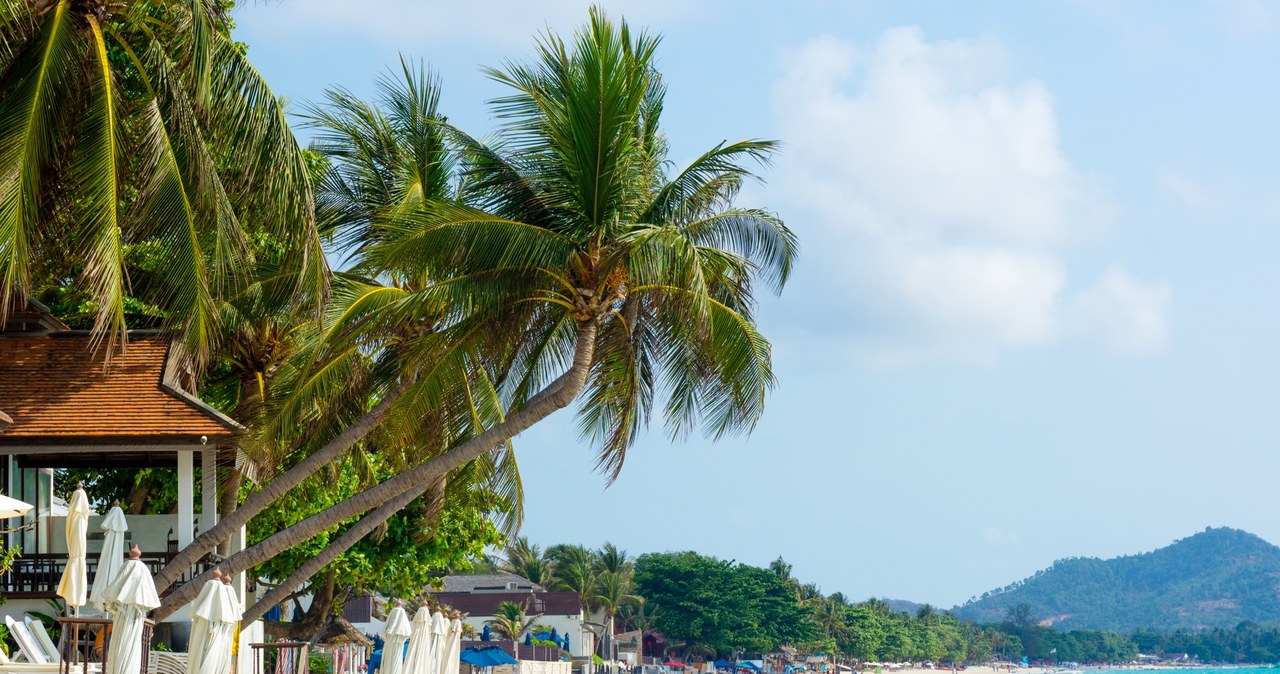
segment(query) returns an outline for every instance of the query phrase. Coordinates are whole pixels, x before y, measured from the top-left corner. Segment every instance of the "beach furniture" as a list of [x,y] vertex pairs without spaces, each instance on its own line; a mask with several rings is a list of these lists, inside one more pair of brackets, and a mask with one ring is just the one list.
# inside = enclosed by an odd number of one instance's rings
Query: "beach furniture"
[[24,616],[24,623],[46,655],[50,663],[58,663],[60,659],[59,650],[52,640],[45,627],[42,621],[35,619],[30,616]]
[[24,622],[18,622],[10,616],[5,616],[5,623],[19,650],[19,655],[28,663],[43,665],[57,664],[56,659],[50,660],[39,643]]

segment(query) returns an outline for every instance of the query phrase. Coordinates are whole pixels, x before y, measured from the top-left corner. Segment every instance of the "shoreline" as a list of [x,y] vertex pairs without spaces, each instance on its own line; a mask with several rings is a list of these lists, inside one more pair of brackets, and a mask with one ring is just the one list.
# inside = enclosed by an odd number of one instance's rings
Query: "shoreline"
[[[976,665],[957,670],[955,674],[1032,674],[1040,672],[1046,674],[1065,674],[1069,672],[1136,671],[1205,670],[1246,669],[1273,668],[1274,664],[1230,664],[1140,665],[1082,666],[1074,668],[1062,667],[1035,667]],[[883,666],[880,670],[882,674],[950,674],[953,670],[944,667],[934,668],[908,668],[892,669]],[[876,674],[877,668],[864,668],[857,671],[863,674]]]

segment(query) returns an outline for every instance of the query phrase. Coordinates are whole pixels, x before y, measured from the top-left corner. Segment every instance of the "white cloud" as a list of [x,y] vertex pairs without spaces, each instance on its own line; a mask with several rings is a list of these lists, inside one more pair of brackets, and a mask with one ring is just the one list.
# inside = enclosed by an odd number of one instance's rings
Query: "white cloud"
[[276,2],[246,5],[237,10],[239,16],[269,26],[278,37],[338,33],[348,37],[361,36],[402,44],[429,41],[456,44],[527,44],[530,35],[549,26],[561,30],[580,26],[592,4],[602,4],[614,17],[625,16],[634,25],[643,26],[660,17],[681,16],[691,11],[699,3],[670,0],[618,0],[603,3],[590,0],[544,0],[540,2],[521,2],[510,0],[471,0],[448,2],[421,0],[282,0]]
[[1280,22],[1280,15],[1277,11],[1275,4],[1262,0],[1217,0],[1216,5],[1220,12],[1226,28],[1234,35],[1243,36],[1267,36]]
[[1219,200],[1213,192],[1198,181],[1183,173],[1175,171],[1167,171],[1160,176],[1163,187],[1183,205],[1194,210],[1202,212],[1211,212],[1217,210]]
[[[790,56],[784,76],[774,88],[774,108],[783,125],[787,148],[775,183],[804,204],[806,265],[828,270],[824,285],[841,288],[840,307],[861,317],[867,344],[896,358],[925,354],[987,358],[1005,348],[1047,345],[1069,337],[1089,338],[1128,352],[1160,347],[1165,338],[1170,289],[1134,278],[1119,268],[1090,289],[1074,295],[1065,252],[1100,237],[1109,218],[1109,210],[1062,154],[1051,95],[1041,82],[1000,83],[1006,57],[997,46],[987,42],[925,42],[917,28],[888,30],[870,52],[831,38],[814,39]],[[1141,338],[1118,337],[1140,329]]]
[[1145,353],[1162,349],[1168,340],[1168,317],[1172,293],[1167,284],[1149,284],[1134,278],[1123,269],[1113,268],[1094,285],[1074,296],[1068,309],[1068,325],[1086,334],[1103,339],[1113,350],[1134,353]]

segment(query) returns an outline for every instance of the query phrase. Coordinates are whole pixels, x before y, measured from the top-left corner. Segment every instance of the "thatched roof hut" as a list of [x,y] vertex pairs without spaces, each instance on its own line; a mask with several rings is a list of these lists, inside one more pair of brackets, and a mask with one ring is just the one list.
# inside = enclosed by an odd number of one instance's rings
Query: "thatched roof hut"
[[329,645],[352,644],[368,647],[372,645],[371,641],[367,638],[348,621],[340,617],[335,617],[326,624],[313,640],[315,644],[322,646]]

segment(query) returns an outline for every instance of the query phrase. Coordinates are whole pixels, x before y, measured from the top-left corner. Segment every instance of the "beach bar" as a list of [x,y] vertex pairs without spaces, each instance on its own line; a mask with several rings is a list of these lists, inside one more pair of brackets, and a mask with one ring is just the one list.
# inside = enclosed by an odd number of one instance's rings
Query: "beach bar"
[[[47,611],[66,563],[65,504],[54,486],[54,471],[66,468],[176,468],[178,480],[176,515],[130,515],[126,544],[135,544],[142,550],[142,560],[155,574],[202,529],[217,522],[217,468],[243,461],[234,442],[244,428],[188,393],[180,346],[170,333],[159,331],[129,332],[127,344],[107,361],[103,347],[86,331],[71,330],[36,302],[30,302],[0,325],[0,404],[7,421],[0,429],[0,483],[6,494],[36,506],[20,520],[12,520],[7,528],[19,530],[0,536],[0,545],[22,548],[11,573],[0,578],[0,592],[8,599],[0,612],[19,618],[27,611]],[[89,578],[92,583],[103,534],[99,527],[104,511],[90,516],[88,544]],[[187,571],[186,577],[204,571],[208,558]],[[200,509],[195,505],[197,465],[200,478]],[[181,610],[169,619],[186,622],[186,612]],[[233,549],[243,545],[243,532],[232,544]],[[243,578],[235,583],[243,599]]]

